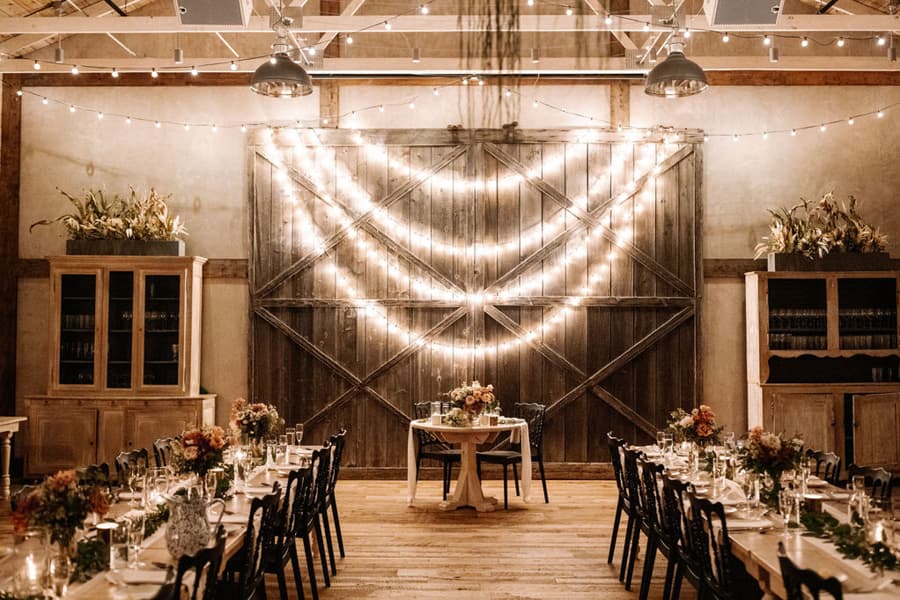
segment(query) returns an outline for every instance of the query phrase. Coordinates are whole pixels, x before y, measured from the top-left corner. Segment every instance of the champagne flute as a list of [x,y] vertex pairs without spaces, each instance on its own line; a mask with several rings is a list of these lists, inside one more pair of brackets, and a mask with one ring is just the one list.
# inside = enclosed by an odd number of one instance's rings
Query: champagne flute
[[665,431],[656,431],[656,442],[657,446],[661,452],[665,450]]
[[295,439],[296,445],[300,445],[303,437],[304,427],[304,423],[297,423],[295,430]]
[[144,513],[135,513],[131,515],[126,523],[127,535],[127,563],[129,568],[139,568],[142,564],[139,557],[144,536]]
[[779,510],[784,522],[784,530],[785,536],[788,532],[789,524],[794,506],[794,495],[789,489],[782,489],[779,493],[778,499],[779,503]]

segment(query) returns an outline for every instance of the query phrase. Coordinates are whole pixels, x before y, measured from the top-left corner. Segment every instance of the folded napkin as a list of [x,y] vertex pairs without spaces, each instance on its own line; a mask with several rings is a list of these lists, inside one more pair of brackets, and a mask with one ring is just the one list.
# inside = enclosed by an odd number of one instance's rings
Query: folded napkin
[[726,506],[733,506],[745,503],[746,501],[746,497],[740,485],[733,481],[725,479],[724,482],[724,490],[713,500],[719,502]]
[[153,600],[160,591],[161,585],[151,584],[142,584],[140,585],[133,585],[120,587],[116,588],[111,591],[111,598],[114,600]]
[[167,571],[160,569],[121,569],[116,574],[121,582],[127,585],[148,584],[161,585],[166,582],[168,575]]
[[729,518],[727,521],[727,526],[730,531],[735,531],[750,530],[762,528],[769,528],[773,527],[773,522],[765,518],[755,519],[749,519]]
[[222,520],[222,524],[247,524],[248,520],[248,516],[239,514],[224,514]]

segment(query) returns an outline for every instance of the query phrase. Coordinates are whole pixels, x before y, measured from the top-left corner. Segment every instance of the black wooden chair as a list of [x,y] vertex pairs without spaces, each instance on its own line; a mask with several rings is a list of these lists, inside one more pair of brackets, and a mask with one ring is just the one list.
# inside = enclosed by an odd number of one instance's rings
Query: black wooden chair
[[345,554],[337,507],[334,492],[339,475],[347,429],[342,429],[338,434],[332,435],[329,441],[332,447],[330,471],[326,488],[320,511],[331,567],[331,573],[336,576],[336,565],[328,512],[331,509],[340,557],[344,558]]
[[632,504],[632,514],[626,530],[626,548],[627,548],[620,571],[620,581],[624,582],[626,591],[630,591],[634,568],[637,559],[638,545],[641,531],[649,532],[649,528],[642,504],[640,475],[637,462],[641,455],[639,451],[627,447],[623,449],[623,472],[625,486]]
[[252,600],[256,598],[266,598],[263,550],[275,544],[278,531],[279,503],[281,494],[280,484],[276,482],[271,493],[259,498],[252,498],[248,522],[242,545],[239,551],[227,561],[222,578],[217,582],[215,598],[226,600]]
[[669,515],[666,511],[661,490],[665,476],[665,467],[661,464],[655,463],[640,457],[638,462],[641,478],[640,492],[648,539],[643,568],[639,600],[647,600],[657,551],[661,552],[667,560],[667,565],[663,593],[663,600],[668,600],[677,559],[677,544],[679,543],[678,524],[670,522]]
[[[697,552],[697,547],[692,538],[692,522],[687,509],[688,499],[689,483],[676,478],[663,477],[663,504],[667,523],[672,529],[672,533],[677,539],[674,550],[675,564],[671,579],[669,598],[678,600],[682,582],[685,578],[698,592],[698,597],[702,597],[702,561]],[[667,570],[667,580],[669,577],[668,568],[672,566],[671,556]]]
[[[416,477],[418,481],[421,460],[425,459],[440,462],[442,466],[443,497],[445,501],[449,491],[453,464],[461,461],[461,451],[451,447],[428,432],[420,429],[415,430],[417,444],[416,461]],[[415,405],[415,415],[417,419],[429,418],[431,414],[431,402],[420,402]]]
[[839,485],[841,459],[838,455],[832,452],[810,450],[807,454],[809,459],[815,463],[813,474],[833,485]]
[[157,468],[163,468],[172,464],[173,444],[176,440],[176,438],[166,437],[168,438],[161,438],[154,441],[153,450],[154,457]]
[[127,484],[128,473],[135,468],[140,468],[146,470],[149,466],[149,454],[146,448],[136,449],[136,450],[120,452],[115,459],[115,464],[117,479],[120,485]]
[[870,467],[851,464],[848,469],[848,480],[852,480],[853,476],[863,476],[865,479],[865,484],[868,494],[874,498],[887,499],[891,498],[893,481],[893,477],[891,473],[885,469],[880,467]]
[[294,538],[302,538],[313,600],[318,600],[318,594],[311,538],[314,533],[322,566],[323,576],[326,587],[330,587],[330,579],[319,515],[321,511],[327,487],[331,454],[330,442],[326,441],[321,450],[315,450],[312,455],[309,469],[304,472],[304,477],[300,485],[300,496],[294,504],[294,509],[297,513],[294,518]]
[[[542,454],[542,448],[544,421],[547,406],[534,403],[515,403],[515,415],[528,423],[529,441],[532,462],[537,462],[540,472],[545,503],[549,503],[549,499]],[[522,463],[521,443],[513,444],[506,440],[501,445],[508,444],[509,449],[505,450],[501,449],[497,445],[494,449],[476,453],[479,478],[481,472],[480,468],[482,463],[497,464],[503,466],[504,498],[504,508],[508,509],[508,467],[512,466],[513,477],[516,495],[519,496],[519,490],[517,466]]]
[[756,580],[749,576],[741,562],[733,556],[723,504],[689,494],[692,521],[691,538],[696,556],[700,559],[702,567],[702,581],[701,592],[704,597],[710,596],[718,600],[758,600],[763,595]]
[[[216,587],[219,569],[223,558],[227,534],[225,527],[220,525],[217,531],[215,539],[216,543],[213,547],[203,548],[193,555],[185,555],[179,558],[174,582],[163,585],[157,594],[153,596],[153,600],[183,600],[187,597],[191,600],[213,600],[217,598]],[[185,584],[185,576],[193,570],[193,580],[190,591]]]
[[[821,592],[829,593],[835,600],[842,600],[842,584],[836,577],[823,578],[812,569],[802,569],[796,566],[786,554],[784,543],[779,540],[778,547],[779,563],[787,596],[786,600],[807,600],[808,596],[815,600],[819,600]],[[804,587],[809,595],[804,594]]]
[[[612,565],[622,514],[624,513],[627,519],[631,520],[633,512],[632,503],[624,482],[624,478],[621,452],[625,445],[624,439],[616,437],[611,430],[607,435],[607,442],[616,483],[618,495],[607,563]],[[629,536],[625,535],[624,557],[628,555]]]
[[292,567],[298,598],[304,598],[303,587],[294,535],[296,527],[296,520],[300,513],[296,508],[297,503],[303,501],[304,493],[303,486],[307,485],[310,478],[309,469],[304,468],[290,471],[278,515],[278,528],[272,544],[263,548],[263,572],[275,575],[278,583],[280,598],[286,600],[288,595],[285,573],[288,563]]

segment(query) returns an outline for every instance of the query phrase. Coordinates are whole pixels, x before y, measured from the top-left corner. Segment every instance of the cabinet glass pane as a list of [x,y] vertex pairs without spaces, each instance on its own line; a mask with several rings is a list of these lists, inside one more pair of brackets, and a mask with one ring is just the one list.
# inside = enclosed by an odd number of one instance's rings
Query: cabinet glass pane
[[181,277],[177,275],[155,275],[146,277],[145,283],[144,342],[143,385],[178,385],[178,365],[180,317],[180,297]]
[[838,280],[840,348],[849,350],[862,349],[893,349],[897,347],[897,298],[896,279],[892,278],[855,278]]
[[59,383],[67,385],[94,385],[94,336],[96,297],[96,276],[92,274],[62,274],[61,279],[60,353],[59,360]]
[[109,277],[108,351],[107,366],[107,388],[131,388],[133,323],[133,305],[134,273],[126,270],[125,272],[110,272]]
[[771,350],[818,350],[827,348],[826,288],[824,279],[769,279],[768,287],[769,321],[768,325],[769,337],[768,343]]

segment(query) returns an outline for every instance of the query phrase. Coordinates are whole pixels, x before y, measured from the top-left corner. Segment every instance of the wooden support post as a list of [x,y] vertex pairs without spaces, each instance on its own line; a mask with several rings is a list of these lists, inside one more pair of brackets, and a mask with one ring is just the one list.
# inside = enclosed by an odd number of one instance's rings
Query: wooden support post
[[[320,108],[319,112],[320,118],[320,126],[325,127],[337,128],[339,124],[340,106],[340,87],[338,81],[326,80],[318,84],[320,96]],[[323,119],[328,118],[327,124]]]
[[630,118],[630,81],[626,80],[613,80],[610,84],[609,101],[610,99],[610,123],[612,127],[629,127],[631,123]]
[[3,75],[0,117],[0,299],[0,397],[0,414],[15,415],[17,306],[17,289],[19,229],[20,146],[21,142],[21,101],[16,92],[21,86],[20,77],[13,75]]

